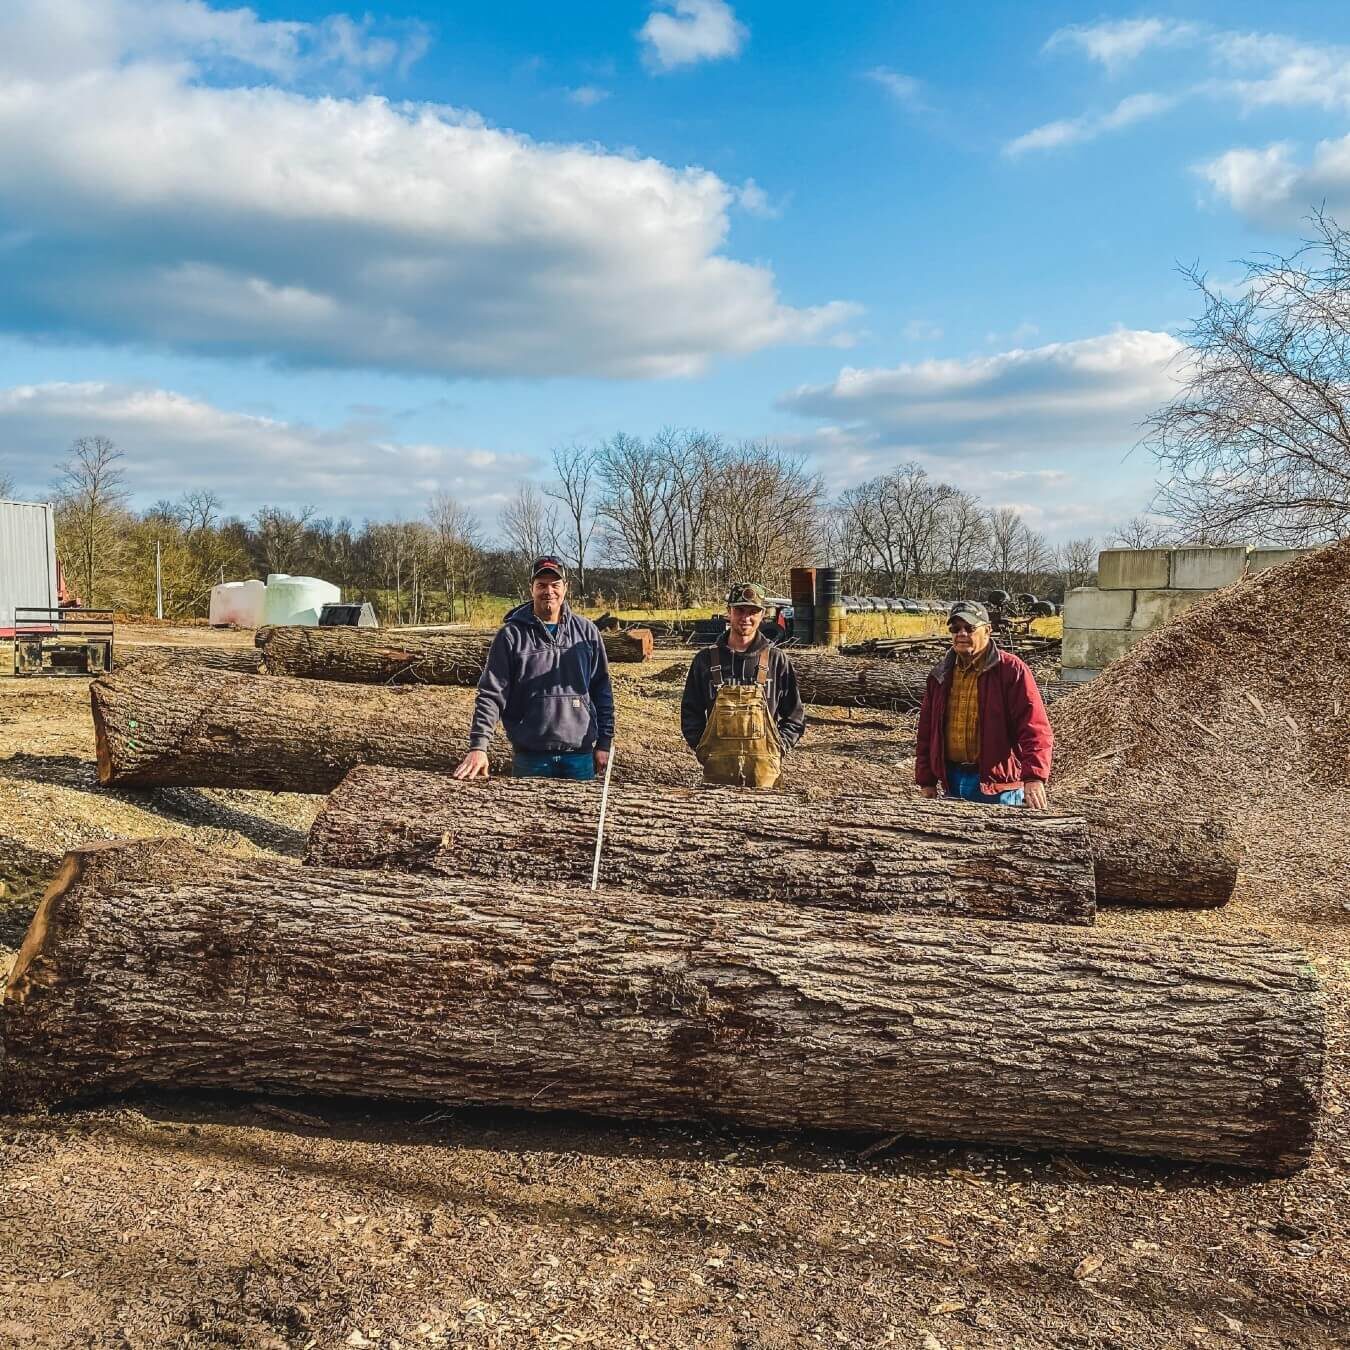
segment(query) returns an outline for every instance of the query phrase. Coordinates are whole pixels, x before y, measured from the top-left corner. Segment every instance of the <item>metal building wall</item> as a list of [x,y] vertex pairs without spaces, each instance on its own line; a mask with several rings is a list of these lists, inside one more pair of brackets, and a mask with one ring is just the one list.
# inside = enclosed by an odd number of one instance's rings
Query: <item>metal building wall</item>
[[13,628],[15,606],[57,607],[58,602],[54,517],[51,507],[47,504],[0,501],[0,633]]

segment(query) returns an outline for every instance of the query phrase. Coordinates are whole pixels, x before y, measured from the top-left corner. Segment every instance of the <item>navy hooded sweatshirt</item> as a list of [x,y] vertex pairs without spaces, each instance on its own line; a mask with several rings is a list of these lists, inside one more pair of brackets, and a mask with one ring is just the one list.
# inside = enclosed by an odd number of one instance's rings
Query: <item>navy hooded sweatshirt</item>
[[480,681],[469,737],[470,749],[486,751],[499,717],[513,748],[532,752],[567,753],[612,747],[615,723],[614,704],[607,655],[601,635],[593,623],[564,606],[554,635],[536,616],[530,603],[512,611],[494,638]]

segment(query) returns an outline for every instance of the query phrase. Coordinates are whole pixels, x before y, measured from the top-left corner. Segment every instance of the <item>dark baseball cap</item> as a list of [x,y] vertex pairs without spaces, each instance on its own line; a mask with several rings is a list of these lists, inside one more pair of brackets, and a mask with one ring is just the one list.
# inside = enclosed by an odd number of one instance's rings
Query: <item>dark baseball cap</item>
[[990,625],[990,617],[987,609],[982,603],[971,601],[958,601],[950,607],[947,615],[949,623],[956,619],[962,620],[972,626],[985,625]]
[[756,583],[748,582],[734,584],[728,592],[727,599],[728,606],[739,606],[754,607],[762,610],[766,608],[766,597],[764,589]]
[[546,555],[534,560],[531,570],[531,580],[537,579],[545,573],[553,573],[561,580],[567,580],[567,572],[562,562],[554,556]]

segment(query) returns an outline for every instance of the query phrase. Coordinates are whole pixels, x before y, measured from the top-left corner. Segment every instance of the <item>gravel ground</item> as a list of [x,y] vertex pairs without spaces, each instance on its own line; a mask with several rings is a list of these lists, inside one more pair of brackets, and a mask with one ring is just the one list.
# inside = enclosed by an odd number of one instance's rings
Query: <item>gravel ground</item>
[[[1226,1169],[909,1143],[840,1136],[772,1135],[467,1110],[377,1108],[363,1103],[171,1096],[46,1115],[0,1116],[0,1347],[644,1346],[665,1347],[911,1346],[921,1350],[1022,1346],[1342,1346],[1350,1341],[1350,1152],[1345,1085],[1350,926],[1341,869],[1350,848],[1350,797],[1334,782],[1308,787],[1306,768],[1263,800],[1237,896],[1222,912],[1105,911],[1100,926],[1124,932],[1258,932],[1304,944],[1327,986],[1333,1045],[1321,1142],[1309,1168],[1280,1180]],[[110,792],[96,787],[86,685],[81,682],[0,680],[0,948],[15,946],[45,876],[66,846],[99,836],[179,834],[230,851],[297,854],[320,799],[286,794],[192,790]],[[824,796],[841,785],[908,795],[913,718],[812,708],[807,743],[791,763],[794,784]],[[659,678],[672,658],[620,672],[621,752],[685,763],[674,725],[680,681]]]

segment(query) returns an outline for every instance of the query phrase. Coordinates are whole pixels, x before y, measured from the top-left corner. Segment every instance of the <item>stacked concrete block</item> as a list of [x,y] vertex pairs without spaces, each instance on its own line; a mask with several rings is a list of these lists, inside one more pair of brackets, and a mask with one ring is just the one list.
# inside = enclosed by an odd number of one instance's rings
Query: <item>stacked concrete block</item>
[[1240,546],[1104,550],[1099,554],[1097,586],[1073,589],[1066,597],[1061,675],[1066,682],[1089,681],[1149,633],[1172,621],[1215,591],[1309,551]]

